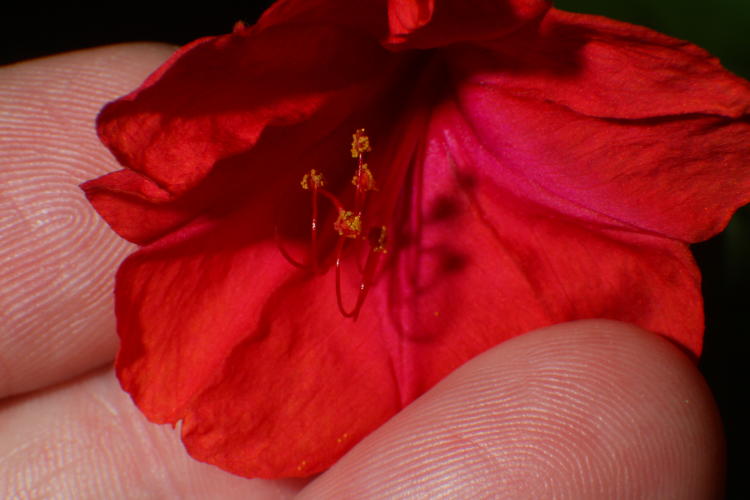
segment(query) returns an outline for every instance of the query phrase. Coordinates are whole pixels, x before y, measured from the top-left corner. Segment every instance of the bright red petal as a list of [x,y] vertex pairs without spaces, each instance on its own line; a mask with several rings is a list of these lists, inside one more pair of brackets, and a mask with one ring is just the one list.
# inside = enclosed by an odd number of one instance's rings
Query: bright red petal
[[[350,134],[348,126],[344,134],[302,127],[298,130],[286,129],[280,134],[268,134],[256,148],[222,168],[234,185],[220,181],[217,189],[225,198],[182,227],[132,255],[123,263],[117,275],[116,300],[121,349],[117,360],[122,383],[150,418],[158,422],[174,421],[182,416],[191,400],[217,376],[216,369],[257,322],[266,300],[280,284],[298,271],[284,259],[274,238],[276,231],[295,234],[295,228],[309,226],[309,197],[297,192],[302,173],[327,162],[335,170],[343,171],[352,159],[340,152]],[[287,140],[295,141],[306,154],[300,157],[296,147],[283,148]],[[295,246],[293,235],[286,242]],[[315,137],[311,146],[306,140]]]
[[[702,325],[699,276],[684,244],[663,238],[613,229],[593,231],[568,217],[558,215],[503,188],[472,166],[480,159],[455,147],[450,133],[467,132],[456,115],[444,110],[433,123],[427,153],[415,172],[413,196],[419,203],[413,222],[399,229],[401,241],[393,260],[378,280],[357,322],[342,318],[335,304],[333,275],[313,276],[295,271],[263,235],[270,231],[263,216],[244,233],[236,230],[258,210],[251,207],[214,225],[196,223],[127,259],[118,276],[118,312],[123,343],[117,370],[123,384],[149,418],[163,423],[183,419],[183,438],[192,455],[244,476],[269,477],[308,475],[324,469],[361,438],[462,363],[491,346],[535,327],[578,318],[604,317],[629,321],[671,337],[695,352],[699,350]],[[347,286],[354,289],[357,278],[350,278]]]
[[200,40],[182,49],[139,89],[127,96],[106,106],[98,118],[99,135],[123,165],[144,174],[169,193],[183,194],[202,181],[218,162],[244,152],[254,145],[263,131],[270,127],[287,126],[308,120],[336,95],[373,82],[388,73],[384,51],[374,38],[357,34],[333,25],[292,24],[267,27],[262,30],[247,29],[230,35]]
[[750,83],[729,73],[716,58],[693,44],[661,34],[649,29],[597,16],[571,13],[550,8],[540,23],[530,24],[510,36],[474,44],[467,50],[458,49],[452,54],[451,63],[459,78],[522,98],[550,101],[582,115],[619,119],[635,119],[694,114],[706,114],[737,118],[750,112]]
[[500,38],[544,14],[551,4],[544,0],[388,0],[388,10],[390,35],[385,41],[386,45],[397,50],[435,48],[455,43]]
[[253,294],[250,298],[262,302],[263,308],[255,323],[247,330],[245,340],[235,347],[221,370],[221,381],[195,396],[183,423],[183,439],[190,453],[198,459],[208,461],[238,474],[251,477],[271,477],[308,476],[326,469],[351,447],[402,408],[402,402],[398,391],[399,385],[384,339],[388,325],[381,313],[370,308],[355,321],[343,320],[335,302],[333,277],[331,273],[313,278],[293,278],[276,282],[277,287],[265,296]]
[[305,476],[324,470],[361,438],[401,408],[398,386],[383,339],[381,316],[370,310],[355,322],[342,318],[336,304],[332,274],[314,275],[294,269],[281,255],[274,241],[265,236],[271,229],[271,220],[260,215],[255,205],[217,222],[200,220],[128,258],[118,273],[116,298],[121,348],[117,361],[118,378],[144,413],[154,422],[182,422],[185,442],[192,455],[242,475],[253,477]]
[[121,170],[84,183],[81,187],[90,202],[101,216],[105,219],[120,236],[132,242],[142,245],[147,244],[164,234],[177,228],[191,219],[206,207],[192,199],[172,201],[172,195],[149,179],[130,170]]
[[[376,105],[383,109],[383,93],[390,88],[392,96],[409,91],[394,85],[394,75],[404,68],[406,58],[387,53],[374,38],[358,38],[339,26],[308,26],[304,28],[267,27],[262,30],[247,29],[233,35],[197,42],[190,48],[184,49],[132,94],[108,105],[99,116],[99,134],[123,164],[133,169],[103,177],[82,186],[92,203],[119,235],[141,244],[148,244],[206,211],[222,213],[280,182],[278,172],[284,171],[288,188],[298,185],[305,157],[334,134],[341,139],[335,154],[323,160],[327,171],[346,177],[350,174],[330,167],[345,160],[347,138],[356,127],[376,125],[384,120],[382,116],[370,121],[365,118]],[[309,50],[299,51],[300,36]]]
[[[503,341],[540,326],[582,318],[603,317],[632,322],[668,337],[698,355],[703,327],[699,275],[685,243],[715,235],[738,206],[750,201],[750,175],[744,161],[750,154],[750,86],[726,73],[702,50],[644,29],[591,16],[562,13],[537,0],[362,0],[281,0],[254,26],[224,37],[203,39],[180,51],[134,93],[104,108],[99,120],[101,138],[130,171],[116,172],[83,186],[92,203],[121,235],[147,246],[127,259],[117,275],[116,302],[121,347],[116,364],[119,380],[147,416],[155,422],[181,422],[184,441],[193,456],[245,476],[306,476],[323,470],[361,438],[469,358]],[[286,262],[274,239],[275,233],[297,255],[303,255],[310,229],[308,196],[295,197],[301,177],[313,167],[327,176],[326,188],[338,195],[351,188],[352,160],[345,149],[353,129],[366,126],[375,148],[368,160],[380,191],[371,193],[363,218],[389,227],[389,252],[356,322],[343,317],[337,307],[333,272],[312,275]],[[344,253],[346,299],[349,304],[360,284],[356,252]],[[333,233],[320,240],[320,258],[329,257]],[[322,220],[336,218],[329,205]],[[406,50],[441,46],[441,51]]]
[[[735,210],[750,201],[750,170],[745,160],[750,154],[750,118],[744,114],[750,105],[750,86],[724,71],[697,48],[645,30],[586,16],[572,16],[577,25],[559,24],[568,14],[554,13],[546,22],[557,27],[541,30],[550,37],[526,53],[536,68],[515,65],[506,48],[494,52],[488,49],[458,48],[450,56],[460,110],[478,141],[476,146],[490,161],[477,165],[509,189],[550,209],[580,218],[587,222],[655,233],[689,242],[704,240],[722,230]],[[557,47],[566,43],[568,66],[561,66]],[[594,37],[591,28],[597,24],[604,26]],[[619,38],[611,33],[616,28],[620,30]],[[466,142],[457,134],[456,143]]]
[[[414,197],[422,200],[420,209],[404,232],[410,242],[396,257],[389,287],[378,291],[389,294],[388,308],[402,343],[407,367],[403,368],[413,381],[401,390],[415,396],[430,387],[450,368],[493,345],[540,326],[577,319],[602,317],[635,323],[647,329],[664,334],[696,354],[700,352],[703,324],[699,273],[686,246],[680,242],[627,229],[584,224],[578,219],[551,211],[496,179],[504,167],[497,161],[493,170],[486,166],[491,162],[462,117],[455,110],[445,109],[436,117],[430,132],[430,144],[418,176],[425,180],[415,186]],[[402,387],[407,376],[401,374]]]

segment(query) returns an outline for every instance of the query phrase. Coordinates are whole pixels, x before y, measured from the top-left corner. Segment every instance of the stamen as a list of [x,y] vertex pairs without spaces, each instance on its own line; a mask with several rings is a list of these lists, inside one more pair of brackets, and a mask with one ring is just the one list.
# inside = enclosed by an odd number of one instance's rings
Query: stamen
[[369,143],[369,139],[365,132],[365,129],[357,129],[353,135],[353,140],[351,149],[351,153],[353,158],[358,158],[364,153],[371,152],[371,148]]
[[387,231],[386,226],[380,226],[371,228],[368,237],[369,242],[374,252],[387,253],[386,245]]
[[362,228],[361,215],[359,214],[355,214],[351,211],[345,210],[340,210],[337,220],[334,223],[334,227],[340,235],[348,238],[355,239],[360,236]]
[[365,191],[377,191],[377,187],[375,182],[374,177],[367,164],[365,163],[359,167],[357,172],[352,179],[352,184],[356,186],[357,190]]
[[357,158],[358,162],[357,171],[352,181],[353,185],[356,187],[355,198],[355,211],[360,212],[363,210],[366,198],[367,191],[376,190],[374,178],[366,163],[364,161],[364,154],[371,151],[369,138],[366,134],[364,129],[358,129],[353,136],[352,148],[351,149],[352,157]]
[[305,174],[301,182],[301,187],[305,190],[310,190],[314,191],[325,186],[325,181],[323,175],[315,170],[316,169],[311,169],[309,173]]
[[343,304],[341,280],[341,262],[343,247],[345,241],[343,237],[339,240],[336,250],[336,273],[335,277],[336,287],[337,304],[342,315],[346,317],[350,317],[356,320],[368,293],[374,278],[380,259],[387,251],[385,247],[386,241],[386,228],[384,226],[370,230],[371,235],[377,234],[374,245],[370,240],[371,247],[368,253],[359,288],[355,305],[351,311],[347,311]]
[[325,184],[324,179],[322,174],[317,172],[315,169],[311,169],[309,173],[304,175],[300,185],[303,189],[311,191],[311,208],[312,212],[311,227],[310,266],[313,273],[318,273],[318,192]]
[[[276,232],[277,243],[283,257],[296,267],[316,273],[322,264],[318,262],[319,216],[319,195],[324,196],[333,204],[338,214],[332,228],[339,234],[334,252],[335,262],[335,279],[337,304],[342,315],[356,319],[360,311],[371,286],[381,257],[386,253],[386,238],[387,230],[385,226],[370,227],[364,236],[363,231],[366,222],[364,211],[367,194],[372,191],[377,191],[375,179],[364,158],[365,153],[371,152],[370,140],[363,129],[357,129],[353,135],[351,150],[352,157],[357,159],[357,169],[351,183],[355,186],[354,206],[353,210],[346,210],[338,197],[324,188],[326,184],[322,174],[313,169],[303,176],[300,184],[303,189],[311,192],[312,217],[311,224],[311,236],[309,264],[305,264],[296,260],[282,247],[278,230]],[[342,262],[344,250],[349,240],[358,241],[355,250],[358,254],[359,242],[368,241],[369,247],[364,268],[358,262],[358,267],[361,272],[361,278],[355,305],[350,311],[344,308],[341,279]]]
[[284,247],[281,238],[279,231],[278,226],[275,226],[275,238],[277,246],[279,250],[282,255],[289,263],[298,268],[305,270],[311,270],[311,267],[298,261],[291,256]]

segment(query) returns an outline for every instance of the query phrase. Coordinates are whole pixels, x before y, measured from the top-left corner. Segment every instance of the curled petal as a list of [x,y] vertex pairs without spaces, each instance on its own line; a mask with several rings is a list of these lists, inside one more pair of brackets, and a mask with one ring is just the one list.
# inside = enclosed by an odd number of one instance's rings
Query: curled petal
[[735,210],[750,201],[750,177],[745,159],[750,155],[750,118],[746,113],[750,106],[750,85],[721,69],[716,61],[694,46],[639,28],[598,18],[551,11],[540,27],[542,35],[524,54],[532,63],[523,62],[513,52],[522,50],[522,37],[506,47],[495,44],[454,50],[449,59],[455,81],[456,116],[460,114],[477,143],[465,140],[459,131],[454,134],[456,144],[461,143],[464,151],[474,151],[475,167],[491,172],[497,182],[542,205],[592,223],[648,232],[689,242],[701,241],[721,231]]
[[294,125],[309,119],[329,102],[330,98],[357,85],[377,80],[384,70],[385,52],[373,38],[335,25],[273,25],[262,30],[246,29],[228,35],[200,40],[181,49],[135,92],[104,107],[98,119],[99,136],[123,165],[145,175],[168,192],[181,194],[191,189],[204,179],[219,161],[247,151],[254,146],[263,131],[269,127]]
[[386,46],[397,50],[434,48],[448,45],[452,43],[501,38],[540,16],[549,8],[549,2],[542,0],[388,0],[388,9],[390,35],[385,41]]
[[160,423],[181,421],[185,444],[194,457],[216,464],[235,473],[252,477],[305,476],[321,471],[401,407],[397,383],[380,331],[384,326],[374,310],[360,316],[357,323],[342,320],[333,296],[331,275],[309,275],[288,265],[272,242],[250,243],[269,229],[261,224],[239,233],[235,218],[219,223],[197,220],[172,237],[167,237],[129,257],[119,271],[116,298],[121,348],[117,360],[117,374],[122,384],[148,418]]
[[81,187],[90,202],[100,214],[120,236],[132,242],[142,245],[148,244],[164,234],[179,227],[190,220],[204,208],[193,199],[173,201],[173,196],[149,179],[130,170],[121,170],[84,183]]
[[456,79],[466,85],[472,84],[519,98],[552,102],[583,115],[617,119],[639,119],[694,114],[708,114],[736,118],[747,115],[750,110],[750,83],[726,71],[717,59],[695,45],[661,34],[649,29],[601,17],[550,9],[539,23],[530,24],[510,36],[449,50],[450,62]]

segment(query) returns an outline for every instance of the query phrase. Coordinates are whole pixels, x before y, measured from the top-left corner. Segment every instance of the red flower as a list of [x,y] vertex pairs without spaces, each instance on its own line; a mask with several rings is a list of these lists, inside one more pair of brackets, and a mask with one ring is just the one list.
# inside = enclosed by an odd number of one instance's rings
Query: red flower
[[[736,208],[750,200],[750,85],[723,70],[717,61],[695,46],[628,24],[550,9],[542,0],[287,0],[275,4],[256,25],[225,36],[201,39],[180,50],[136,91],[104,107],[98,122],[99,135],[126,169],[86,183],[83,188],[95,207],[120,235],[143,246],[123,263],[117,276],[116,307],[121,347],[116,363],[119,380],[148,418],[161,424],[182,421],[183,441],[193,457],[249,477],[305,476],[325,469],[356,442],[471,357],[518,334],[545,325],[582,318],[604,317],[632,322],[670,338],[696,355],[700,352],[703,324],[699,274],[687,246],[720,232]],[[354,161],[348,150],[353,131],[365,127],[372,149],[355,144]]]

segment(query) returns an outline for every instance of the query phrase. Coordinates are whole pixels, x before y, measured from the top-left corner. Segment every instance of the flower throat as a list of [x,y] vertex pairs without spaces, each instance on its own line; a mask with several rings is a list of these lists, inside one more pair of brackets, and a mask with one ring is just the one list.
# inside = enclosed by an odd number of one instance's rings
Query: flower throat
[[[345,208],[339,198],[325,188],[326,183],[322,174],[314,169],[305,174],[301,181],[301,187],[311,193],[311,206],[312,210],[309,254],[308,263],[298,262],[288,254],[279,243],[279,249],[286,260],[296,267],[318,274],[324,272],[319,261],[319,204],[321,196],[328,199],[334,206],[337,212],[337,217],[333,224],[333,228],[338,234],[334,252],[335,260],[335,280],[337,304],[342,316],[356,319],[362,307],[375,275],[381,256],[387,252],[386,246],[387,230],[386,226],[368,226],[364,213],[369,191],[377,191],[374,177],[365,160],[365,154],[371,152],[370,140],[363,129],[357,129],[353,135],[351,150],[352,158],[357,160],[356,172],[351,181],[355,190],[353,205],[350,209]],[[356,302],[350,310],[345,307],[342,292],[342,259],[345,248],[350,242],[365,243],[369,246],[364,266],[360,266],[361,277]]]

